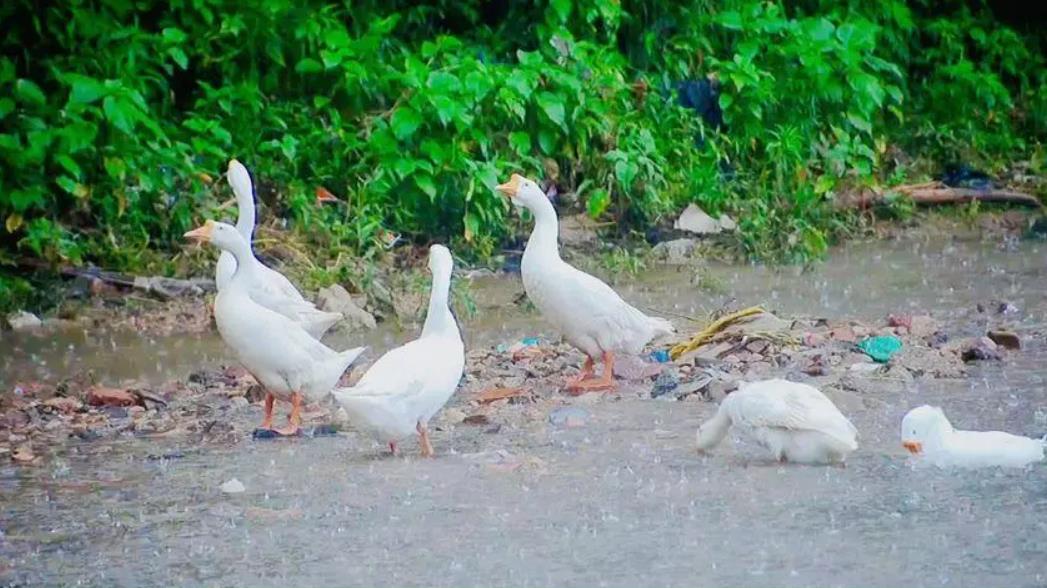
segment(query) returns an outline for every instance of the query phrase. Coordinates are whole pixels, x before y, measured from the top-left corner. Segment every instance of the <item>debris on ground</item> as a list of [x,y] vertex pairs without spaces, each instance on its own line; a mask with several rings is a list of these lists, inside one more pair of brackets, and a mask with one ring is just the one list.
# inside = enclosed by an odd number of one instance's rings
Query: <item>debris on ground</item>
[[1001,330],[996,330],[987,332],[987,337],[999,346],[1011,350],[1021,350],[1021,340],[1017,334],[1009,331]]
[[555,409],[550,413],[548,419],[550,423],[558,427],[571,428],[583,427],[587,424],[591,414],[586,410],[579,407],[571,406],[566,406]]
[[722,215],[718,218],[714,218],[693,203],[687,206],[674,223],[674,229],[700,235],[711,235],[734,230],[737,226],[734,220],[726,215]]
[[877,336],[864,339],[858,343],[858,348],[869,356],[875,361],[881,363],[887,363],[891,357],[902,349],[903,345],[902,341],[898,337],[892,336]]
[[87,397],[87,403],[92,406],[107,407],[126,407],[138,405],[141,403],[139,396],[128,390],[95,386],[88,390]]

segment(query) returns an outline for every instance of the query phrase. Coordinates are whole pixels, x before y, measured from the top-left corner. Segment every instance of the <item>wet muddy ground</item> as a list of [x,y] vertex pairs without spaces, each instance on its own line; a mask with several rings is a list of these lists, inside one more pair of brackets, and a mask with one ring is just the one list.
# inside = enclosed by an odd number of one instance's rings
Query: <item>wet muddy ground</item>
[[[336,424],[339,434],[264,441],[249,438],[262,413],[248,377],[229,365],[228,354],[213,334],[162,337],[85,329],[0,339],[0,383],[8,391],[24,382],[65,383],[68,391],[133,381],[145,395],[132,407],[89,409],[36,399],[56,392],[24,388],[19,410],[30,422],[5,424],[0,437],[10,456],[0,456],[0,485],[6,514],[0,522],[0,583],[15,585],[600,585],[779,585],[1041,586],[1047,583],[1047,468],[961,472],[913,469],[899,444],[898,424],[909,407],[926,402],[941,404],[958,427],[1008,430],[1025,434],[1047,433],[1047,245],[1035,242],[904,239],[850,244],[810,272],[712,264],[654,267],[617,285],[624,297],[647,308],[669,311],[682,334],[698,330],[714,310],[762,304],[789,324],[766,343],[737,339],[671,364],[624,362],[625,381],[618,394],[568,397],[557,384],[580,364],[581,355],[557,344],[548,326],[511,300],[521,291],[518,278],[482,277],[472,285],[481,312],[464,324],[471,354],[468,378],[435,425],[436,460],[419,459],[412,441],[396,459],[323,406],[310,414],[310,423]],[[693,449],[695,429],[738,378],[781,375],[821,385],[860,430],[860,447],[843,470],[768,463],[755,448],[734,440],[701,457]],[[855,336],[890,332],[931,358],[906,356],[878,368],[850,347]],[[996,349],[1001,359],[965,362],[948,346],[999,328],[1019,335],[1021,350]],[[383,350],[414,335],[385,325],[365,337],[335,334],[327,340],[336,349],[367,340],[371,361]],[[475,396],[496,387],[523,387],[519,397],[480,404]],[[887,316],[931,319],[928,329],[888,326]],[[677,385],[652,397],[661,369],[672,371]],[[32,444],[33,460],[15,460],[13,451]],[[223,493],[223,483],[241,481],[244,492]],[[534,348],[518,343],[531,335],[540,339]],[[8,415],[20,399],[4,397]]]

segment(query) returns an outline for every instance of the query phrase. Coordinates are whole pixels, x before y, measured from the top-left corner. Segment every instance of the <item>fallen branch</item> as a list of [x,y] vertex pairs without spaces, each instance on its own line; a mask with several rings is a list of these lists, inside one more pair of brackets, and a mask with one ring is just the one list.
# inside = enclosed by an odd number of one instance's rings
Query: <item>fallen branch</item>
[[1003,203],[1039,208],[1044,205],[1036,196],[1026,193],[1000,189],[984,189],[952,188],[939,181],[897,186],[884,191],[878,190],[867,190],[848,198],[843,198],[840,203],[842,207],[865,209],[888,202],[887,195],[892,193],[905,195],[915,203],[921,205],[964,204],[976,201]]
[[760,306],[752,307],[726,315],[716,320],[700,331],[689,340],[672,347],[669,352],[671,358],[675,360],[682,355],[696,349],[711,340],[715,335],[734,322],[747,317],[765,312]]
[[205,278],[181,279],[157,276],[151,277],[137,276],[105,271],[93,267],[87,268],[79,268],[68,267],[60,269],[62,276],[81,277],[91,280],[96,280],[113,285],[142,291],[165,299],[169,299],[189,295],[198,295],[215,290],[215,285],[213,280]]

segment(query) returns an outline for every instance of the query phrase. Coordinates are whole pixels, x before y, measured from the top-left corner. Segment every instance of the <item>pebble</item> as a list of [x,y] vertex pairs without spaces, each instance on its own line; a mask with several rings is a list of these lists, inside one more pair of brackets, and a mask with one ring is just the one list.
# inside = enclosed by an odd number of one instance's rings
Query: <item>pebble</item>
[[249,401],[243,396],[236,396],[231,399],[230,403],[232,407],[237,408],[241,408],[246,407],[250,405]]
[[238,479],[234,478],[220,485],[221,492],[229,494],[243,493],[246,489],[243,483],[241,483]]
[[550,412],[548,418],[550,423],[556,426],[568,428],[574,428],[586,426],[590,417],[590,413],[586,410],[578,407],[570,406],[557,408]]

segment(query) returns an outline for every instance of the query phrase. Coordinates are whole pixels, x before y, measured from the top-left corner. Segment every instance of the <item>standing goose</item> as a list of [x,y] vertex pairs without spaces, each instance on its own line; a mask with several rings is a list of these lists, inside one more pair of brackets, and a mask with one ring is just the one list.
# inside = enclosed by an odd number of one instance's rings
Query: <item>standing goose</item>
[[745,384],[722,401],[715,416],[700,427],[697,433],[697,444],[699,451],[707,451],[723,440],[732,425],[771,453],[777,460],[811,464],[842,463],[857,447],[857,430],[824,394],[812,386],[780,379],[772,379]]
[[908,412],[903,419],[901,427],[902,445],[918,459],[941,468],[953,467],[970,468],[999,466],[1004,467],[1022,467],[1044,460],[1046,440],[1029,438],[998,431],[965,431],[955,430],[940,408],[927,405],[923,405]]
[[[549,200],[536,183],[517,174],[512,174],[510,181],[495,188],[517,205],[527,208],[535,218],[535,224],[526,246],[521,265],[523,283],[528,297],[547,321],[560,330],[567,341],[587,355],[581,374],[568,381],[567,389],[576,393],[593,390],[614,390],[617,385],[613,377],[614,353],[638,354],[653,338],[674,333],[673,326],[665,319],[648,317],[625,301],[604,282],[571,266],[561,259],[558,244],[558,220],[556,212]],[[601,357],[604,364],[602,377],[593,377],[594,360]]]
[[186,238],[210,243],[233,256],[236,264],[233,275],[217,296],[214,305],[214,314],[218,329],[225,343],[231,347],[243,365],[266,389],[265,414],[261,429],[272,429],[272,411],[275,397],[292,403],[288,427],[275,430],[281,435],[297,434],[301,420],[300,409],[302,401],[316,402],[326,396],[337,383],[340,377],[365,348],[360,347],[337,353],[315,339],[298,323],[258,303],[253,297],[250,289],[253,284],[250,273],[258,262],[240,233],[233,226],[208,220],[203,226],[185,234]]
[[[293,284],[283,275],[259,262],[254,256],[251,244],[255,225],[255,207],[251,178],[246,168],[234,158],[229,162],[227,177],[237,199],[238,215],[236,230],[242,237],[247,246],[249,257],[244,263],[252,267],[245,277],[247,293],[258,303],[297,322],[313,337],[320,338],[326,331],[343,318],[342,314],[322,311],[306,300]],[[228,285],[237,267],[235,256],[224,250],[220,255],[216,269],[216,286],[220,292]]]
[[427,457],[434,455],[427,428],[430,418],[443,407],[458,386],[464,371],[464,347],[457,323],[449,308],[448,299],[453,260],[447,247],[434,244],[430,250],[429,268],[432,274],[431,294],[425,322],[419,338],[388,352],[372,365],[354,387],[333,390],[334,397],[346,411],[353,424],[371,433],[383,443],[387,443],[395,456],[398,441],[415,432],[419,435],[421,454]]

